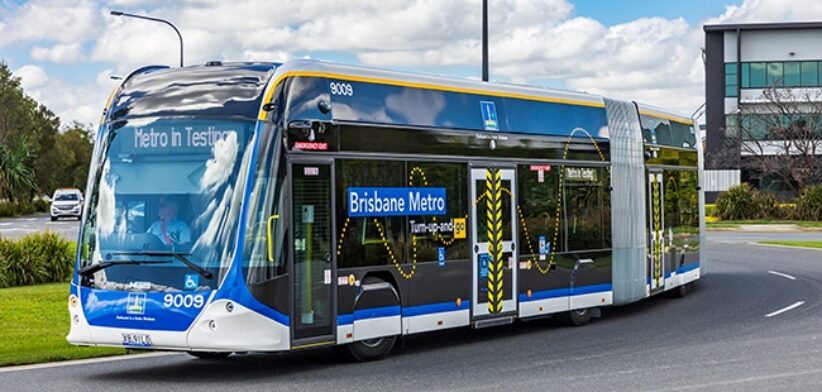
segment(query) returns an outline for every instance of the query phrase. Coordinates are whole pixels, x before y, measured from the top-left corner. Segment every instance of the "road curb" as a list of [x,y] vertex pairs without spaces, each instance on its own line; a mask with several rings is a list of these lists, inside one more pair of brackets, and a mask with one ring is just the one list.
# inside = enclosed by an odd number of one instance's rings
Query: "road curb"
[[809,250],[822,251],[822,248],[815,248],[798,246],[788,245],[770,244],[757,242],[755,241],[750,241],[745,243],[752,245],[765,246],[770,247],[781,248],[794,249]]
[[62,361],[58,361],[42,363],[22,365],[17,365],[5,367],[0,367],[0,374],[5,373],[58,367],[73,366],[88,364],[111,362],[127,360],[151,358],[182,354],[178,352],[151,352],[140,354],[127,354],[110,356],[93,358]]

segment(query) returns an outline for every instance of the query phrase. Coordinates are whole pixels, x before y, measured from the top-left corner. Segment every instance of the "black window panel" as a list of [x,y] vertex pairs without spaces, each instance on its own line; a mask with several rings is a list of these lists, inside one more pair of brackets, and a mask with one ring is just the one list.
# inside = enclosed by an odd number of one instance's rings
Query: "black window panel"
[[[606,248],[605,239],[608,234],[605,230],[603,188],[602,184],[603,170],[599,168],[566,167],[564,190],[565,225],[567,250],[574,251]],[[595,173],[593,179],[587,176],[579,177],[569,176],[569,169]]]
[[640,119],[641,123],[644,141],[648,144],[672,145],[672,141],[670,124],[669,120],[647,115],[640,115]]
[[338,160],[336,164],[337,194],[337,250],[339,268],[345,268],[380,265],[401,264],[406,263],[406,217],[399,216],[387,217],[348,217],[347,192],[348,187],[404,187],[407,183],[405,163],[400,161],[360,160]]
[[[570,142],[571,146],[565,158],[571,160],[586,160],[601,161],[600,152],[608,159],[608,140],[595,139],[596,147],[589,137],[581,133],[576,134],[574,138],[517,134],[481,134],[471,131],[453,131],[429,129],[386,128],[357,125],[341,126],[335,133],[339,135],[339,149],[343,151],[420,154],[455,156],[467,156],[513,158],[562,159],[565,146]],[[495,137],[495,141],[486,137]]]
[[671,146],[685,148],[695,148],[696,139],[692,124],[689,125],[673,121],[670,123],[672,135],[672,142]]
[[562,229],[561,196],[559,192],[559,165],[538,165],[521,165],[517,166],[518,199],[517,220],[519,224],[518,241],[520,245],[518,249],[520,254],[529,256],[541,254],[539,246],[541,236],[545,240],[547,247],[545,254],[564,251],[564,233]]
[[[468,240],[467,236],[455,239],[453,223],[468,225],[468,203],[467,176],[468,170],[466,164],[456,163],[409,162],[407,166],[407,186],[445,188],[446,192],[446,214],[434,216],[409,216],[410,254],[412,258],[416,257],[416,262],[437,262],[439,255],[439,248],[444,248],[446,260],[466,260],[470,257]],[[436,226],[436,231],[431,230]],[[466,226],[461,230],[467,230]]]
[[279,133],[268,127],[259,145],[258,152],[260,158],[255,173],[251,199],[249,205],[243,255],[243,267],[246,280],[251,284],[268,281],[286,273],[286,261],[289,251],[287,238],[289,226],[286,219],[290,210],[286,205],[287,173],[287,164],[286,157],[279,144]]

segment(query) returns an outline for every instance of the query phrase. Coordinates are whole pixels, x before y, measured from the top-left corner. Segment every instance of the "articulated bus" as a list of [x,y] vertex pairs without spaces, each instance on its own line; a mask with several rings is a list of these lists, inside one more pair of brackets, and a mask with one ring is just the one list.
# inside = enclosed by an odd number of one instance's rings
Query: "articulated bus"
[[701,145],[692,118],[649,106],[581,93],[413,74],[307,60],[283,63],[214,63],[184,68],[146,67],[133,72],[112,95],[101,119],[86,194],[76,264],[68,304],[72,326],[67,338],[72,344],[186,351],[199,358],[221,358],[235,352],[269,352],[331,346],[357,361],[388,355],[399,336],[458,327],[482,328],[555,315],[574,325],[584,325],[604,307],[631,303],[664,292],[682,295],[705,272]]

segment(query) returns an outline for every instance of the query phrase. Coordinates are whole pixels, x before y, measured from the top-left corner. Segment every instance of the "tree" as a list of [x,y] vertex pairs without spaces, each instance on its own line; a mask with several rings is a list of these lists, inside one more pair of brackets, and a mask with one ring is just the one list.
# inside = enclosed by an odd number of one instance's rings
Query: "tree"
[[737,168],[777,178],[797,197],[806,185],[822,182],[822,92],[807,90],[800,92],[796,89],[772,87],[764,90],[760,98],[752,102],[742,105],[735,115],[728,115],[728,127],[724,129],[726,140],[726,147],[723,152],[715,155],[713,164],[717,167]]
[[[75,187],[82,188],[85,184],[92,151],[92,133],[89,126],[75,122],[66,127],[65,132],[60,132],[60,120],[52,111],[25,94],[20,83],[20,79],[14,76],[5,63],[0,62],[0,146],[2,146],[0,168],[0,195],[15,200],[29,200],[39,191],[50,195],[57,187]],[[29,186],[32,181],[35,186]]]
[[[93,149],[93,134],[89,126],[74,121],[68,128],[60,133],[56,139],[54,152],[60,157],[60,170],[53,175],[52,179],[55,187],[73,187],[82,189],[85,187]],[[49,189],[50,193],[54,189]]]
[[0,187],[4,197],[13,202],[24,200],[26,195],[30,201],[31,196],[37,189],[34,172],[25,162],[30,155],[27,144],[23,144],[15,147],[0,145]]

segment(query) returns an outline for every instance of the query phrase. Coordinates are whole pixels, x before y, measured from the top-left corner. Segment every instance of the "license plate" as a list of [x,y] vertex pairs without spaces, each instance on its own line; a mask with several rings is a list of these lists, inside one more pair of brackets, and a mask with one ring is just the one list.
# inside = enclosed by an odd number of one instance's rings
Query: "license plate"
[[135,333],[122,333],[123,343],[124,346],[141,347],[148,347],[152,346],[152,342],[151,338],[149,334]]

